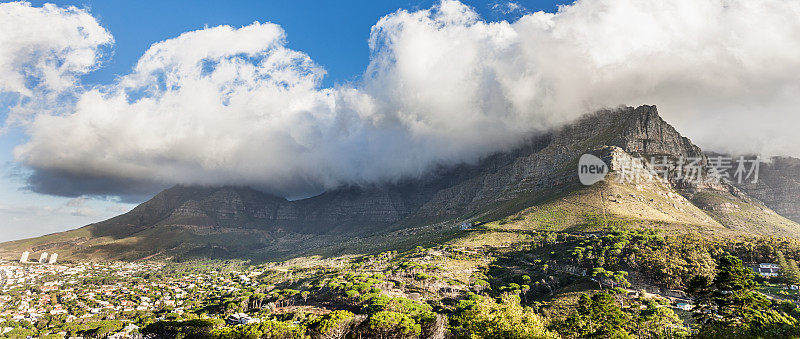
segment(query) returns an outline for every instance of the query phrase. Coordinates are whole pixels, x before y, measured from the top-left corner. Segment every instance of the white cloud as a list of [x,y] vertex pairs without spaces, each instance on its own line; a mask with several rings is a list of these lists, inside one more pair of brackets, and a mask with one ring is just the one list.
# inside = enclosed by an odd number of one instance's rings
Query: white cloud
[[264,183],[275,186],[312,170],[304,167],[319,163],[324,142],[332,141],[327,134],[337,133],[334,90],[317,89],[324,70],[313,63],[306,54],[284,48],[284,32],[277,25],[255,23],[239,29],[223,26],[185,33],[176,38],[154,44],[138,62],[133,72],[109,88],[97,88],[84,92],[78,99],[73,113],[65,115],[40,115],[31,126],[31,142],[16,149],[17,156],[33,167],[54,168],[71,172],[175,182],[213,183],[230,182]]
[[514,2],[495,2],[490,7],[492,10],[505,15],[513,13],[520,13],[527,14],[529,11],[524,7],[518,3]]
[[29,126],[30,141],[14,150],[17,159],[34,168],[91,176],[192,184],[251,184],[289,195],[345,184],[374,182],[418,175],[437,165],[474,161],[490,153],[510,148],[526,136],[564,123],[594,109],[620,105],[657,104],[663,115],[702,146],[724,151],[800,155],[800,134],[793,131],[800,101],[800,2],[779,0],[673,0],[581,0],[554,13],[531,13],[513,22],[485,22],[470,8],[456,1],[445,1],[431,10],[398,11],[382,18],[371,30],[372,58],[360,84],[320,89],[319,82],[326,72],[306,54],[286,48],[284,32],[277,25],[256,23],[240,28],[221,26],[187,33],[151,46],[131,73],[110,86],[82,91],[69,113],[39,114]]
[[68,210],[70,214],[74,216],[91,217],[97,217],[100,213],[92,207],[88,205],[88,198],[84,196],[79,197],[68,200],[64,205],[64,207]]
[[51,4],[46,4],[41,7],[33,7],[27,2],[0,3],[0,93],[12,93],[17,99],[11,110],[11,115],[6,123],[10,123],[25,119],[48,101],[52,110],[52,101],[65,91],[72,91],[78,84],[77,77],[96,68],[102,56],[101,47],[113,43],[113,38],[87,11],[73,7],[62,8]]

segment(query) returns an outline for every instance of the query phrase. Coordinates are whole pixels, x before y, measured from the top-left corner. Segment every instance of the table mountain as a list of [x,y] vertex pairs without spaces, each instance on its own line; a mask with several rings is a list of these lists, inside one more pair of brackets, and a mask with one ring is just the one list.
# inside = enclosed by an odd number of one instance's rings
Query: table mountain
[[[709,172],[708,159],[701,150],[660,117],[655,106],[641,106],[605,110],[588,115],[568,125],[545,134],[532,136],[511,151],[494,154],[472,164],[438,168],[424,176],[379,185],[342,187],[310,198],[291,201],[246,187],[207,187],[178,185],[164,191],[125,214],[75,230],[29,239],[0,244],[4,257],[16,257],[21,250],[59,252],[62,258],[142,259],[156,256],[169,258],[222,257],[274,258],[314,253],[322,248],[345,244],[343,251],[356,246],[388,246],[426,240],[412,235],[437,230],[436,236],[457,236],[457,225],[463,222],[477,223],[501,220],[510,227],[583,231],[588,229],[619,226],[620,222],[630,227],[655,227],[670,231],[700,230],[722,234],[760,234],[800,236],[800,225],[775,213],[760,200],[791,217],[797,217],[797,210],[789,199],[796,199],[796,186],[785,191],[770,188],[771,179],[767,179],[764,186],[739,188],[726,182],[696,183],[673,175],[663,179],[652,175],[654,164],[647,162],[637,164],[635,158],[698,159],[702,172]],[[603,159],[613,169],[606,181],[587,187],[579,183],[577,173],[578,158],[585,153],[592,153]],[[625,169],[626,162],[645,179],[641,182],[620,182],[611,179]],[[772,173],[796,172],[798,167],[776,162]],[[785,178],[780,174],[770,174],[767,178]]]

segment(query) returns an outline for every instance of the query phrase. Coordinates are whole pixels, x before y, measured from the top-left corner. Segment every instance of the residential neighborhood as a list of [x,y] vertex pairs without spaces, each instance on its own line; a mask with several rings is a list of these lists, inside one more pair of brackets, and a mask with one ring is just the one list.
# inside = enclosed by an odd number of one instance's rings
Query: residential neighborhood
[[[153,272],[159,272],[164,265],[155,263],[64,263],[42,264],[22,261],[0,261],[0,335],[12,336],[15,330],[23,332],[25,327],[42,323],[83,324],[102,321],[120,321],[123,333],[134,331],[148,319],[161,318],[167,313],[180,316],[188,306],[197,306],[197,302],[215,294],[228,293],[237,290],[250,279],[243,275],[239,279],[202,273],[179,275],[167,277]],[[238,315],[242,319],[251,319],[246,315]],[[20,259],[27,259],[25,254]]]

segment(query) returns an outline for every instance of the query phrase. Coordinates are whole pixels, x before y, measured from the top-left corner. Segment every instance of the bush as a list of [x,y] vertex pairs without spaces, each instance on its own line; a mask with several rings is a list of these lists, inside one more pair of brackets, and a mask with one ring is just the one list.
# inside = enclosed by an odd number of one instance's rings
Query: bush
[[557,338],[556,334],[547,330],[545,321],[528,307],[521,307],[519,296],[505,295],[500,304],[492,298],[478,296],[473,294],[467,300],[463,300],[459,303],[456,315],[452,316],[452,333],[459,338]]
[[289,321],[266,320],[259,323],[240,325],[213,330],[210,337],[217,339],[248,339],[271,338],[304,338],[306,335],[306,328],[300,325],[296,325]]
[[6,333],[4,335],[10,338],[25,338],[30,336],[34,336],[36,333],[32,330],[24,328],[17,327]]
[[349,325],[354,317],[354,313],[344,310],[337,310],[322,316],[318,317],[309,323],[308,327],[314,332],[327,338],[342,338],[348,331]]
[[410,316],[402,313],[390,311],[381,311],[369,316],[368,325],[370,331],[370,335],[376,337],[388,337],[390,336],[394,338],[411,337],[419,335],[421,332],[421,326],[414,321]]
[[152,338],[208,338],[213,329],[223,325],[225,321],[218,319],[195,319],[184,321],[159,321],[148,325],[141,330],[142,334]]

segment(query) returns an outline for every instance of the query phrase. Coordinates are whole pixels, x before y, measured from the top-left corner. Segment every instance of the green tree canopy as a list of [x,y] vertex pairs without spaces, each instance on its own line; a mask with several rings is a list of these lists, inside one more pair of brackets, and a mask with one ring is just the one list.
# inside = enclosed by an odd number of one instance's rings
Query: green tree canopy
[[789,337],[797,335],[797,321],[782,312],[770,309],[771,303],[764,295],[756,291],[758,285],[754,278],[755,274],[752,270],[743,266],[741,260],[734,256],[729,255],[721,258],[718,263],[715,278],[697,276],[691,279],[687,291],[695,298],[694,316],[699,325],[698,337],[752,336],[763,337],[765,333],[772,333],[776,335],[771,337]]

